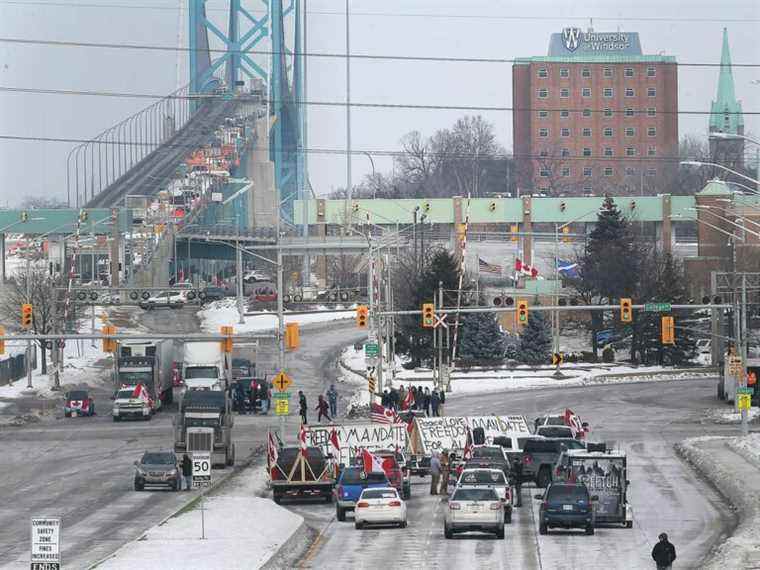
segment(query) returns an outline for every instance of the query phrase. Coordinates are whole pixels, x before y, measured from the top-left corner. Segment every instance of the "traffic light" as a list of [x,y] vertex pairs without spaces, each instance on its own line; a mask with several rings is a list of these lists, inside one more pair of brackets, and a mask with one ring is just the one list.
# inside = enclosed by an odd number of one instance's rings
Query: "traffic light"
[[29,220],[29,213],[26,211],[22,211],[20,217],[20,221],[25,223],[26,222]]
[[117,351],[117,341],[108,336],[116,334],[116,327],[112,325],[104,325],[101,330],[101,333],[104,335],[102,348],[103,352],[114,353]]
[[662,344],[666,344],[675,345],[675,333],[674,318],[671,316],[663,316],[661,319],[661,334]]
[[525,325],[528,323],[528,304],[527,300],[519,299],[518,301],[517,318],[518,324]]
[[632,322],[632,300],[629,298],[620,298],[620,318],[621,322],[628,323]]
[[29,303],[26,303],[21,305],[21,327],[24,329],[28,329],[32,327],[33,319],[33,305]]
[[496,210],[496,202],[492,201],[489,205],[489,209],[492,213],[493,212]]
[[511,235],[512,233],[511,241],[516,242],[519,240],[518,233],[519,229],[519,225],[511,225],[510,230]]
[[431,206],[430,202],[426,202],[423,207],[424,212],[427,213],[430,211],[431,207]]
[[562,234],[563,232],[562,240],[565,244],[570,242],[569,231],[570,233],[570,226],[566,226],[562,228]]
[[559,206],[559,208],[561,212],[565,212],[566,208],[566,202],[562,201]]
[[[0,354],[5,354],[5,339],[3,338],[1,339],[0,340]],[[6,333],[5,328],[6,327],[0,326],[0,336],[4,337]]]
[[290,350],[296,350],[300,345],[300,331],[298,323],[287,323],[285,330],[285,347]]
[[422,328],[435,328],[435,305],[432,303],[424,303],[422,306]]
[[356,309],[356,323],[359,328],[366,328],[368,325],[368,315],[369,311],[367,306],[359,305]]
[[358,212],[359,210],[359,204],[357,203],[353,203],[352,210],[353,208],[353,212]]
[[234,333],[234,328],[231,326],[220,326],[220,333],[226,337],[221,342],[221,348],[223,352],[228,353],[232,353],[233,347],[233,341],[232,336]]
[[81,223],[85,223],[88,219],[88,212],[85,210],[80,210],[79,215],[79,222]]

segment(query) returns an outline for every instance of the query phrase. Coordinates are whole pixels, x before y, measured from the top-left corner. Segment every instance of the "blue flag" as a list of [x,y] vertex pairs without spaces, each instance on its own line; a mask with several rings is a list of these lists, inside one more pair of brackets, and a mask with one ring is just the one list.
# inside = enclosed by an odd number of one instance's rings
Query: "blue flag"
[[566,260],[557,259],[557,270],[559,274],[563,277],[567,278],[576,279],[580,277],[578,270],[578,263]]

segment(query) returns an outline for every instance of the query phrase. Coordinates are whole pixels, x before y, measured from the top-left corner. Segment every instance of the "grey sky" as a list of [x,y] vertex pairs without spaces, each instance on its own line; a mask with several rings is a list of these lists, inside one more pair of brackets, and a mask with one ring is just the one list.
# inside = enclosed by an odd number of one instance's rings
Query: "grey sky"
[[[644,52],[674,55],[681,63],[719,63],[722,26],[728,26],[733,62],[760,64],[760,46],[756,40],[760,17],[760,3],[753,0],[692,1],[646,0],[581,2],[453,0],[384,1],[352,0],[351,38],[352,52],[369,54],[507,58],[546,54],[550,34],[569,24],[587,28],[591,16],[596,31],[639,31]],[[184,58],[172,53],[0,44],[0,84],[6,86],[167,93],[176,88],[178,59],[182,60],[182,82],[186,81]],[[30,38],[176,46],[178,41],[179,11],[120,8],[113,4],[177,8],[182,0],[88,0],[88,4],[112,4],[108,9],[0,2],[0,36]],[[511,104],[511,64],[442,63],[352,60],[352,98],[353,102],[504,106]],[[88,138],[147,104],[144,100],[70,96],[2,94],[0,98],[0,134]],[[65,196],[65,160],[71,144],[0,141],[0,204],[17,203],[24,194]],[[353,149],[396,151],[400,137],[412,129],[427,135],[454,122],[462,113],[456,111],[352,110]],[[312,52],[345,52],[345,19],[341,14],[345,5],[342,0],[309,0],[308,50]],[[345,63],[341,60],[314,57],[309,61],[308,98],[322,101],[345,101]],[[717,67],[679,67],[679,109],[707,111],[716,89]],[[309,108],[309,148],[345,149],[345,108]],[[312,184],[319,194],[345,184],[345,157],[311,154],[309,160]],[[747,112],[759,112],[760,68],[734,68],[737,92]],[[512,149],[512,113],[482,113],[495,124],[500,143]],[[680,115],[679,133],[705,135],[707,116]],[[362,155],[353,157],[354,183],[371,170],[369,160]],[[748,115],[744,120],[748,132],[760,133],[760,118]],[[375,157],[378,170],[390,170],[390,158]],[[223,0],[209,0],[209,9],[224,7]],[[246,0],[245,5],[259,7],[260,0]],[[225,13],[209,10],[215,20]]]

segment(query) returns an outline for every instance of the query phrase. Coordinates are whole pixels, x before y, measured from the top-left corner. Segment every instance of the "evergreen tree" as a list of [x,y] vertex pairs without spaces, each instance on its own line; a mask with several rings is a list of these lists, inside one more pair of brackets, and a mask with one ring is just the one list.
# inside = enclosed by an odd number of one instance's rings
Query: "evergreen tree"
[[461,324],[458,353],[461,359],[469,361],[492,361],[503,360],[506,349],[506,336],[500,329],[495,313],[471,313],[466,316]]
[[546,364],[550,362],[552,342],[550,331],[543,313],[536,311],[532,311],[529,316],[528,321],[523,330],[520,341],[520,346],[518,356],[518,360],[523,363],[533,365]]

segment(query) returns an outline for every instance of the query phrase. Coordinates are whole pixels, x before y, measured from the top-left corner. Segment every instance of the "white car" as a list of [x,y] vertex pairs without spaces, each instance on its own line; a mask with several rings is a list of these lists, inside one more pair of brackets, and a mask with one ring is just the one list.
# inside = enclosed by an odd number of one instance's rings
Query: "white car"
[[407,510],[405,502],[401,498],[395,488],[390,487],[364,488],[356,504],[354,512],[355,522],[355,529],[361,529],[366,524],[395,524],[404,529],[407,525]]
[[186,302],[187,302],[186,291],[182,290],[176,291],[166,291],[158,293],[140,302],[139,305],[143,310],[151,310],[162,307],[166,307],[174,309],[183,307]]
[[512,515],[512,489],[501,469],[479,468],[472,468],[463,470],[457,482],[457,487],[463,486],[482,487],[493,488],[502,502],[505,510],[505,523],[511,523]]
[[272,276],[269,274],[261,270],[252,270],[243,275],[243,281],[246,283],[269,282],[272,282]]
[[450,539],[456,532],[470,532],[475,531],[493,533],[500,539],[504,539],[504,510],[502,502],[497,494],[496,490],[490,487],[468,486],[456,487],[448,502],[448,507],[445,512],[444,529],[445,538]]

